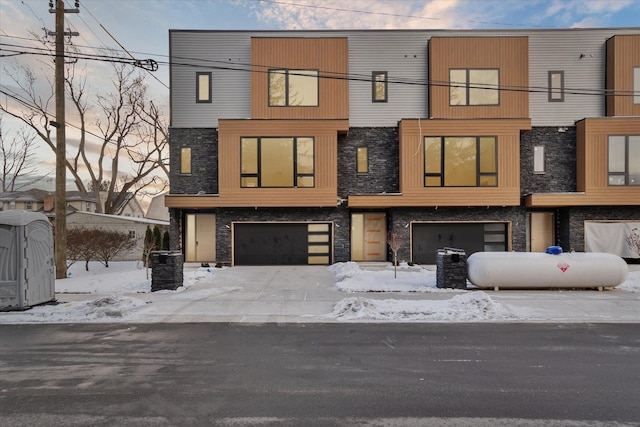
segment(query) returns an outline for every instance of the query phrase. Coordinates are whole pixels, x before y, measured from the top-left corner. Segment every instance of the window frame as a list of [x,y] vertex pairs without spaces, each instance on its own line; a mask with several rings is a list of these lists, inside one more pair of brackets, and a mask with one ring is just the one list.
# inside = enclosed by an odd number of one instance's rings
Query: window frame
[[[565,98],[565,85],[564,70],[549,70],[548,73],[548,102],[564,102]],[[553,76],[557,75],[560,79],[560,84],[559,88],[553,87]],[[554,97],[554,94],[558,94],[560,97]]]
[[[369,165],[368,146],[356,146],[356,174],[369,174]],[[361,159],[365,164],[364,165],[364,170],[361,169],[362,163],[361,165]],[[362,151],[364,154],[364,159],[361,158]]]
[[[423,136],[423,169],[424,173],[423,188],[478,188],[499,187],[498,162],[498,141],[499,139],[497,135],[461,136],[448,135],[446,136]],[[446,142],[447,138],[471,138],[475,139],[475,185],[445,185],[446,171]],[[481,168],[482,164],[482,160],[479,154],[481,151],[481,141],[486,138],[493,138],[494,154],[493,163],[495,166],[495,172],[482,172]],[[439,172],[427,172],[427,138],[434,139],[439,139],[440,147]],[[490,177],[495,178],[495,185],[481,185],[482,177]],[[439,178],[440,185],[427,185],[427,178]]]
[[[298,68],[294,69],[286,68],[272,68],[267,71],[267,97],[269,107],[319,107],[320,103],[320,73],[319,69],[314,69],[310,68],[308,69]],[[297,75],[296,72],[315,72],[316,86],[316,103],[314,104],[295,105],[290,103],[289,95],[290,87],[290,74]],[[275,72],[281,73],[285,76],[284,87],[285,92],[284,97],[284,105],[272,104],[271,87],[271,74]]]
[[[316,172],[315,137],[311,136],[264,136],[260,137],[250,136],[241,137],[239,146],[240,152],[240,188],[315,188],[316,180]],[[266,186],[262,185],[263,176],[262,159],[262,139],[292,139],[293,159],[292,182],[290,186]],[[310,139],[312,146],[312,153],[313,157],[312,162],[312,173],[304,172],[300,172],[298,165],[299,161],[298,146],[299,140]],[[242,146],[244,139],[249,140],[256,140],[256,172],[251,172],[243,173],[242,170],[244,156]],[[310,176],[313,180],[313,185],[298,185],[300,178],[309,178]],[[255,178],[256,185],[245,185],[242,180],[246,178]]]
[[[180,175],[192,175],[192,148],[183,146],[180,150]],[[188,166],[185,162],[185,153],[188,153]]]
[[[196,103],[212,103],[212,72],[196,72]],[[201,98],[200,88],[201,82],[201,77],[206,77],[207,79],[208,90],[207,93],[207,98]]]
[[633,98],[633,104],[640,104],[640,67],[633,67],[633,77],[632,75],[633,83],[633,89],[634,93]]
[[[607,187],[633,187],[640,186],[640,171],[638,174],[638,183],[631,183],[631,176],[630,165],[631,161],[630,156],[630,138],[637,138],[638,150],[640,154],[640,135],[622,135],[616,134],[607,136]],[[624,138],[624,171],[611,171],[611,146],[612,138]],[[624,182],[625,183],[618,184],[612,183],[612,177],[622,177]]]
[[[372,103],[388,103],[388,71],[372,71]],[[384,96],[381,98],[377,98],[377,87],[378,83],[382,83],[384,88],[383,92]],[[381,77],[379,76],[384,76],[383,80],[377,80],[377,77]]]
[[533,152],[533,173],[541,175],[545,173],[545,145],[535,145]]
[[[500,96],[500,68],[449,68],[449,78],[448,82],[449,86],[449,106],[454,107],[467,107],[500,106],[501,97]],[[482,87],[483,83],[471,83],[470,78],[470,74],[474,71],[495,71],[497,74],[497,84],[495,88],[487,87]],[[470,89],[485,90],[495,90],[497,97],[497,102],[488,104],[484,103],[470,103]],[[460,84],[454,87],[452,83],[451,74],[452,71],[465,71],[465,79],[464,86]],[[452,104],[452,89],[464,89],[464,103],[460,104]]]

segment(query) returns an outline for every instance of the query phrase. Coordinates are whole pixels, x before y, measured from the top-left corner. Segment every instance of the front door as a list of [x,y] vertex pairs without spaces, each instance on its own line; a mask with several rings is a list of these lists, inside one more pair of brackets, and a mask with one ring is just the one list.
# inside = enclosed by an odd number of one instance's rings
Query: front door
[[548,247],[554,245],[555,241],[554,230],[554,214],[551,212],[532,212],[530,215],[530,252],[545,252]]
[[387,257],[386,251],[387,247],[386,242],[386,213],[354,213],[351,217],[351,260],[356,261],[386,261]]
[[186,214],[185,225],[185,262],[206,262],[215,261],[216,257],[215,250],[215,237],[216,233],[215,224],[215,214]]

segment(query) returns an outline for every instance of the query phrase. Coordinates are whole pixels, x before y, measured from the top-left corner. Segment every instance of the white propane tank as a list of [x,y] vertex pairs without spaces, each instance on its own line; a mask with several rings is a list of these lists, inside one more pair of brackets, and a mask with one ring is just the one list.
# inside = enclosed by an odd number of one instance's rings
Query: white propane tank
[[625,261],[619,256],[607,253],[564,253],[555,255],[546,253],[530,252],[477,252],[468,257],[467,261],[469,281],[478,288],[597,288],[614,287],[623,283],[628,278],[628,267]]

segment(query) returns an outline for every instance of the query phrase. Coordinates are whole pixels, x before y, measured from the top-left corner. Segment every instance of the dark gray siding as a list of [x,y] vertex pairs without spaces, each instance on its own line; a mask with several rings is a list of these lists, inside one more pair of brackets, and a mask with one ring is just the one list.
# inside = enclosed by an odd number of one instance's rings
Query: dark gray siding
[[[216,129],[205,128],[191,129],[170,128],[170,194],[177,194],[218,194],[218,135]],[[181,150],[182,148],[191,148],[192,166],[192,174],[180,174]]]

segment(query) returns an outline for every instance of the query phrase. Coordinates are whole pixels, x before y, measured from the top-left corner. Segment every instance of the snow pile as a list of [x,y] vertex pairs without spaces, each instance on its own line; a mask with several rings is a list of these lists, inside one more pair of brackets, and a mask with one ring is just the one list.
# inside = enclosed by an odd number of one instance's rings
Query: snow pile
[[628,278],[625,282],[615,288],[616,289],[622,290],[630,292],[640,292],[640,266],[634,264],[633,267],[630,265]]
[[398,322],[434,322],[467,321],[516,320],[517,316],[513,315],[500,304],[495,302],[484,292],[475,291],[459,295],[447,300],[403,300],[393,299],[377,300],[358,297],[346,298],[336,304],[333,313],[329,316],[340,321],[365,321]]
[[145,302],[130,297],[114,295],[107,297],[101,297],[91,301],[50,304],[34,307],[25,312],[5,313],[11,316],[13,321],[27,320],[31,322],[57,323],[94,322],[120,322],[136,311],[138,307],[145,305]]
[[363,292],[414,292],[418,293],[435,292],[460,292],[460,290],[448,289],[440,289],[436,287],[436,272],[417,266],[413,266],[403,263],[397,267],[397,277],[394,277],[394,266],[387,266],[381,270],[368,270],[361,268],[356,262],[346,262],[344,263],[337,263],[327,268],[336,276],[336,286],[339,290],[350,293]]

